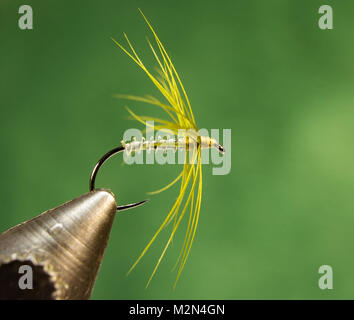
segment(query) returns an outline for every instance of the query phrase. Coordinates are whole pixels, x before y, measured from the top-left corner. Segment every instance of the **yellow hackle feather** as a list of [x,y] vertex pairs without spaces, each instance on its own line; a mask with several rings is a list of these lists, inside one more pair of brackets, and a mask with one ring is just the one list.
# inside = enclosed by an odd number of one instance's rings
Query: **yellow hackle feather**
[[[181,129],[189,129],[198,130],[188,97],[178,74],[169,56],[150,23],[140,9],[139,10],[152,33],[158,49],[157,52],[148,39],[148,44],[158,65],[158,75],[154,76],[143,63],[133,47],[126,34],[124,35],[130,50],[127,49],[112,37],[112,39],[147,75],[164,97],[167,103],[162,103],[156,98],[151,96],[139,97],[131,95],[117,95],[118,98],[123,98],[128,100],[144,102],[161,108],[168,114],[170,121],[148,116],[138,116],[127,107],[128,111],[134,119],[146,125],[146,121],[153,121],[158,124],[154,129],[169,129],[175,134]],[[200,146],[190,157],[192,161],[187,161],[187,150],[183,170],[174,180],[164,187],[149,194],[156,194],[162,192],[173,186],[177,182],[181,181],[179,194],[174,204],[159,228],[129,270],[128,274],[133,270],[145,254],[164,227],[174,220],[171,233],[166,244],[148,281],[146,286],[149,285],[177,230],[186,212],[189,212],[186,234],[179,256],[174,269],[178,266],[176,280],[173,287],[175,287],[187,260],[195,235],[198,222],[201,204],[202,190],[202,177],[201,154]]]

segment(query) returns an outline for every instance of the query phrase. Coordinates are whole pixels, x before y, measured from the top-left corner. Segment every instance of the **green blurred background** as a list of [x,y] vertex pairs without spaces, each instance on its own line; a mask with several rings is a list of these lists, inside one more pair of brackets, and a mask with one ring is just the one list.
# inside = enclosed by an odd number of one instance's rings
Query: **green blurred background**
[[[232,170],[228,176],[212,176],[211,165],[204,165],[203,198],[199,227],[192,251],[176,290],[172,289],[175,273],[170,272],[179,251],[180,240],[185,235],[181,229],[148,290],[145,286],[170,231],[166,230],[130,276],[126,272],[162,221],[178,193],[177,187],[153,197],[147,205],[117,217],[92,298],[99,299],[348,299],[354,298],[354,206],[353,202],[354,188],[354,82],[353,1],[282,0],[182,1],[28,1],[2,0],[0,7],[1,155],[0,232],[10,227],[88,191],[88,178],[94,164],[102,154],[119,144],[125,129],[141,125],[129,120],[122,101],[112,97],[113,93],[150,94],[161,97],[142,71],[111,42],[111,36],[123,41],[122,33],[126,31],[142,58],[149,62],[153,60],[144,36],[151,36],[136,8],[141,8],[150,20],[170,54],[188,92],[199,128],[232,128]],[[180,170],[180,166],[122,166],[122,157],[109,160],[98,176],[97,185],[110,188],[122,203],[146,198],[146,192],[157,189],[173,179]],[[34,12],[34,31],[21,31],[18,27],[18,7],[23,4],[31,5]],[[334,30],[323,31],[318,28],[318,10],[321,4],[331,4],[334,12]],[[334,290],[318,289],[318,268],[325,264],[331,265],[334,273]],[[154,114],[155,108],[129,101],[129,106],[139,113]]]

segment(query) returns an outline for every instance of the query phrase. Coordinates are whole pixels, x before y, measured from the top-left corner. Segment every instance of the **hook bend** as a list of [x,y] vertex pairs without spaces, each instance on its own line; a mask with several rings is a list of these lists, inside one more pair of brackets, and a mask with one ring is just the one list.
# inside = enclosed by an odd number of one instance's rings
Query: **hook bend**
[[[117,154],[124,151],[125,150],[124,146],[119,146],[109,151],[101,157],[94,167],[90,177],[89,186],[89,190],[94,192],[95,188],[95,180],[98,172],[100,168],[108,159]],[[118,206],[117,207],[117,211],[122,211],[130,209],[141,205],[148,201],[149,200],[144,200],[139,202]]]

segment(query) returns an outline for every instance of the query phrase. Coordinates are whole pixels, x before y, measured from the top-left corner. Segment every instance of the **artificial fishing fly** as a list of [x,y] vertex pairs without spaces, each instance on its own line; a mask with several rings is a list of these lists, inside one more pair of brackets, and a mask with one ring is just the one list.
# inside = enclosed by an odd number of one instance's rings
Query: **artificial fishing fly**
[[[158,49],[156,51],[148,39],[148,43],[158,65],[158,76],[154,76],[145,66],[133,47],[126,34],[123,34],[130,49],[127,49],[116,40],[112,39],[147,75],[168,102],[164,103],[151,96],[141,97],[129,95],[121,95],[117,97],[143,102],[160,107],[166,112],[171,120],[164,120],[152,117],[138,116],[128,108],[128,112],[138,121],[146,125],[151,120],[158,124],[155,129],[172,131],[176,137],[171,137],[137,141],[135,140],[128,142],[122,141],[122,146],[118,152],[124,150],[127,155],[144,150],[175,150],[184,148],[191,151],[189,156],[191,161],[187,161],[187,153],[182,172],[171,182],[166,186],[150,194],[160,193],[180,181],[179,194],[175,202],[159,228],[129,270],[128,274],[133,270],[145,254],[161,231],[170,221],[174,220],[171,233],[147,283],[148,287],[182,220],[187,212],[188,218],[187,229],[183,244],[175,266],[178,267],[176,279],[174,285],[175,287],[188,258],[194,240],[199,218],[202,196],[202,174],[201,149],[208,148],[215,148],[224,154],[224,148],[213,138],[198,135],[198,130],[188,97],[178,74],[169,56],[150,23],[140,9],[139,10],[152,33]],[[188,136],[181,134],[182,130],[188,130]]]

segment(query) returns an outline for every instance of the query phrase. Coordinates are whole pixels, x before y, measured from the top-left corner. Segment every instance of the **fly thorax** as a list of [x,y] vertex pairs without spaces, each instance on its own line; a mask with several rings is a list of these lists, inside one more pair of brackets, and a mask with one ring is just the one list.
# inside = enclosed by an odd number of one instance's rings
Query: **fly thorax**
[[200,144],[202,149],[206,149],[214,147],[212,145],[216,143],[215,139],[209,138],[211,137],[204,136],[200,136]]

